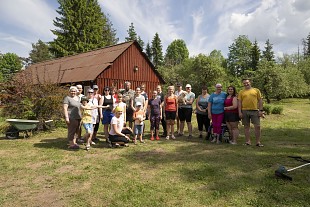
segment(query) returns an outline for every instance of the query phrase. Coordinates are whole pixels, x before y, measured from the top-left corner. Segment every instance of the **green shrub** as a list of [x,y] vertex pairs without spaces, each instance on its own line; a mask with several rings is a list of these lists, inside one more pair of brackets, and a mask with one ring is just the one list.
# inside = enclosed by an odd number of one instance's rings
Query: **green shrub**
[[4,108],[1,111],[1,116],[9,118],[24,119],[30,119],[39,120],[40,122],[38,126],[39,129],[44,129],[45,125],[44,121],[52,119],[55,121],[59,120],[63,117],[63,113],[62,104],[64,96],[67,94],[67,90],[65,88],[53,83],[48,83],[32,84],[32,80],[24,74],[20,73],[8,81],[0,84],[0,101],[4,104]]
[[263,107],[263,109],[267,115],[270,115],[272,110],[272,106],[269,104],[265,104]]
[[274,114],[282,114],[283,110],[283,107],[281,106],[274,106],[272,109],[271,113]]

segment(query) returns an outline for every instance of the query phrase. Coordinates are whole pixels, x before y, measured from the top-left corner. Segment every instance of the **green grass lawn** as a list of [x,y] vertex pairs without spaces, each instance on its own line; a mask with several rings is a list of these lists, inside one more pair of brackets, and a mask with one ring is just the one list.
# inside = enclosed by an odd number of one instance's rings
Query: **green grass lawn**
[[[244,140],[243,129],[240,125],[241,134],[238,141],[238,145],[220,144],[215,144],[196,138],[198,134],[194,123],[194,140],[188,140],[184,137],[174,140],[147,141],[145,144],[131,145],[127,148],[110,149],[106,147],[105,143],[101,142],[89,151],[82,150],[76,151],[67,151],[66,130],[61,128],[49,133],[36,134],[28,139],[7,140],[3,137],[0,141],[0,206],[153,206],[260,206],[310,206],[310,166],[298,169],[289,173],[293,177],[293,181],[276,179],[274,172],[281,164],[289,168],[304,164],[286,156],[292,155],[310,159],[310,102],[306,99],[290,99],[275,103],[284,107],[284,113],[280,115],[268,115],[262,122],[262,142],[266,147],[243,146]],[[145,138],[150,137],[147,132]]]

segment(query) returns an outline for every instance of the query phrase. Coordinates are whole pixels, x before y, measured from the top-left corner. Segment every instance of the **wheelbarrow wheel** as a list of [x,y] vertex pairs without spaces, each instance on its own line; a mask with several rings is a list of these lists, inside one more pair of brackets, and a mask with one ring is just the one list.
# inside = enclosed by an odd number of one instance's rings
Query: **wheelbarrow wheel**
[[6,138],[9,139],[15,139],[19,138],[19,130],[12,126],[6,131]]

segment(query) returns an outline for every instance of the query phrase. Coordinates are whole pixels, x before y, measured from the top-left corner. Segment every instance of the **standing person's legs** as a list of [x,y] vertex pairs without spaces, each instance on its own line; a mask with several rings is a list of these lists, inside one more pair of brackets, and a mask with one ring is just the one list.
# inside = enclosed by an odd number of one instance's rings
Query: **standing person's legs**
[[98,141],[97,134],[99,127],[99,122],[93,125],[93,127],[94,131],[92,136],[92,140],[94,141]]
[[69,141],[70,146],[76,145],[77,143],[76,144],[76,139],[75,134],[78,133],[80,126],[80,120],[78,119],[70,119],[70,122],[68,126],[67,125],[68,129],[68,132],[67,137]]
[[[215,138],[217,142],[218,144],[219,142],[219,136],[221,133],[221,126],[223,121],[224,113],[220,113],[222,114],[212,114],[212,116],[213,130],[215,137]],[[212,140],[212,142],[215,142],[215,140]]]
[[192,108],[186,108],[185,113],[185,114],[187,125],[189,136],[188,138],[191,138],[192,136],[192,126],[191,122],[192,114]]
[[209,120],[208,115],[204,115],[202,116],[203,118],[203,125],[205,126],[206,134],[207,132],[206,139],[208,136],[208,130],[210,126],[210,118]]
[[235,143],[237,143],[237,140],[239,136],[239,131],[238,126],[239,122],[229,122],[231,127],[231,130],[232,134],[231,132],[232,141]]
[[246,143],[244,144],[249,145],[251,144],[250,135],[250,114],[249,116],[250,111],[244,110],[242,112],[243,116],[242,119],[242,123],[244,126],[244,130],[246,142]]
[[177,132],[179,135],[180,131],[180,122],[179,117],[176,117],[177,127]]
[[161,118],[160,120],[160,115],[155,115],[155,130],[156,140],[157,140],[161,139],[159,137],[159,130],[160,122]]
[[149,116],[150,124],[150,128],[151,138],[149,139],[154,140],[154,129],[156,134],[156,129],[155,125],[156,121],[155,118],[157,118],[153,115],[151,115]]
[[196,113],[196,117],[198,126],[199,133],[199,137],[202,138],[203,126],[203,115],[201,114]]
[[[166,128],[167,132],[166,130],[167,134],[166,139],[169,139],[171,125],[170,124],[170,119],[167,119],[166,122]],[[166,115],[166,117],[167,117],[167,116]]]
[[254,126],[256,141],[256,145],[259,146],[264,146],[260,144],[261,133],[260,121],[259,112],[257,111],[252,111],[251,120]]
[[161,121],[163,129],[163,133],[162,137],[166,137],[167,135],[167,126],[166,121],[164,117],[164,112],[165,114],[164,110],[162,113],[162,117]]
[[181,136],[183,136],[184,132],[184,128],[185,120],[186,119],[185,116],[184,108],[179,108],[178,112],[178,116],[180,121],[180,126],[179,130],[180,130],[178,135]]

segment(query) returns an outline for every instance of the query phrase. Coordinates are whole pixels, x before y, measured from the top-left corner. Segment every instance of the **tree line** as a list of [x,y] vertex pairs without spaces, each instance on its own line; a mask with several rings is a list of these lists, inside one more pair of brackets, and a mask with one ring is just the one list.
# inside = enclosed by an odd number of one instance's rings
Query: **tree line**
[[[240,89],[241,85],[240,78],[245,77],[252,78],[255,86],[260,88],[268,103],[273,99],[281,99],[289,97],[303,97],[309,95],[310,75],[310,33],[306,38],[302,39],[302,52],[295,54],[286,54],[282,57],[276,59],[273,50],[273,46],[269,39],[266,40],[265,47],[261,50],[256,40],[252,41],[245,35],[238,36],[229,47],[228,58],[224,57],[219,50],[214,50],[208,54],[200,54],[196,56],[190,57],[185,41],[180,39],[172,41],[168,46],[164,55],[160,37],[158,33],[155,33],[152,41],[145,44],[135,30],[134,24],[131,23],[127,31],[128,35],[124,41],[129,41],[136,40],[147,56],[168,84],[175,84],[176,82],[187,83],[191,83],[195,92],[200,94],[200,89],[202,85],[207,85],[211,91],[215,83],[220,82],[225,86],[233,85]],[[27,58],[21,58],[13,53],[0,54],[0,82],[9,81],[13,74],[19,71],[23,66],[51,59],[80,53],[116,44],[119,42],[116,31],[113,27],[113,23],[110,21],[109,16],[103,13],[97,0],[58,0],[59,6],[56,11],[59,15],[53,22],[56,28],[51,32],[57,37],[49,42],[44,42],[40,40],[32,45],[32,49]]]

